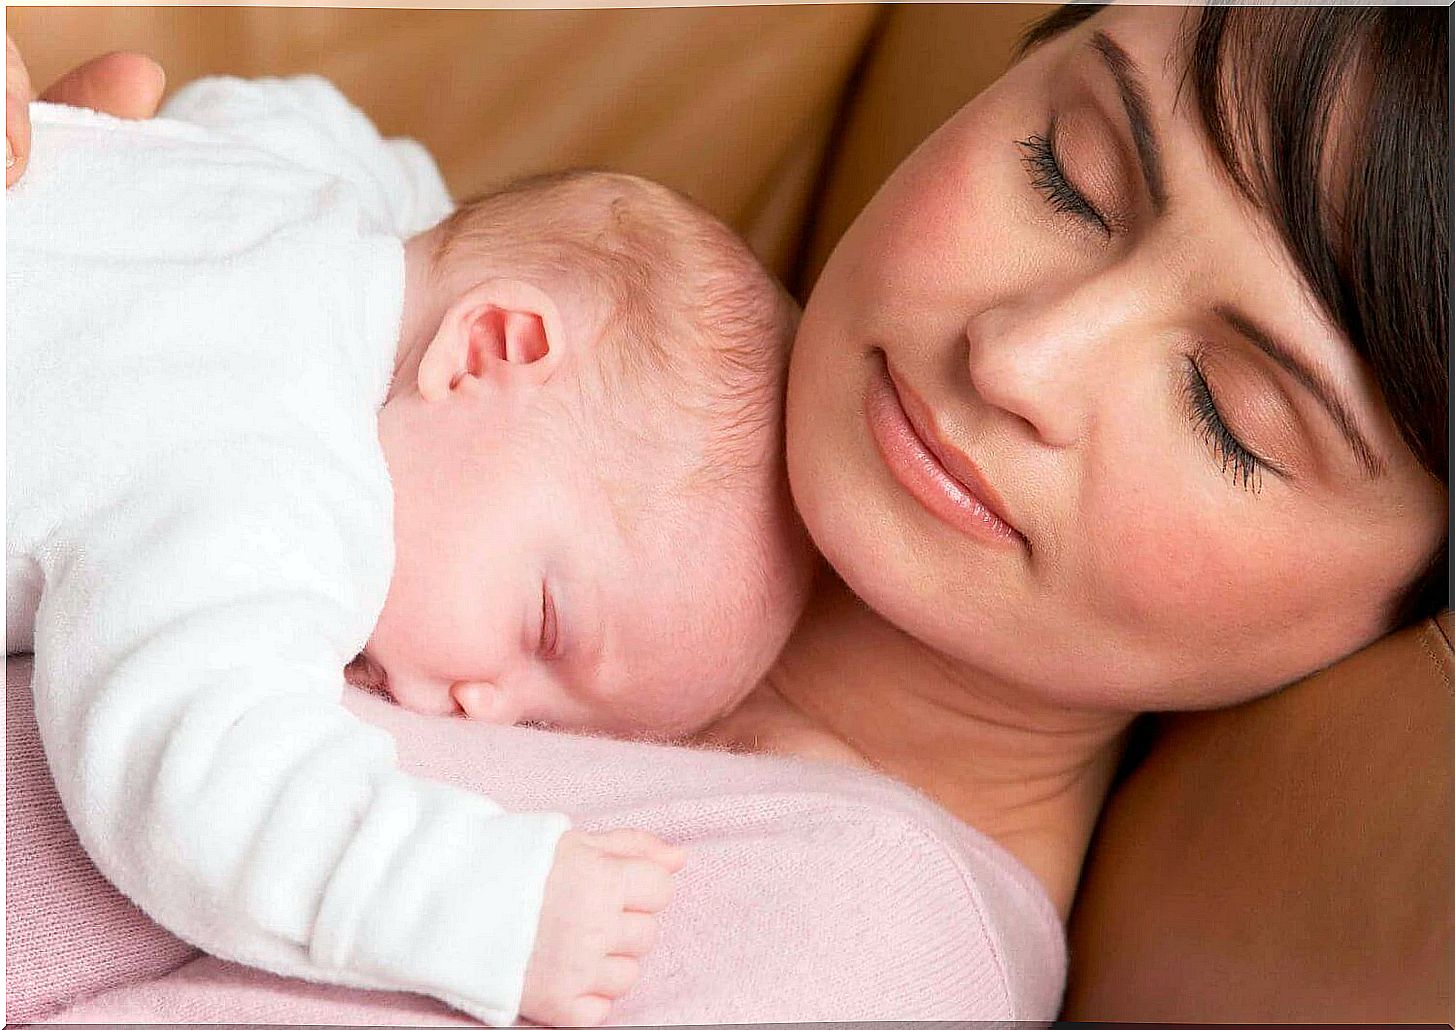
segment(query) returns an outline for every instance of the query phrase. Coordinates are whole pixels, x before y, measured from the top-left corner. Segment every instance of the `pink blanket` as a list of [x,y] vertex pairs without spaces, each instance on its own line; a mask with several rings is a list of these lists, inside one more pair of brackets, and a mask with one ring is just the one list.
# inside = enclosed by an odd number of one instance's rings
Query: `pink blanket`
[[[691,855],[657,949],[643,965],[643,980],[614,1013],[619,1024],[902,1019],[1049,1020],[1056,1014],[1066,970],[1063,933],[1055,912],[1034,878],[999,846],[896,782],[826,764],[661,747],[419,717],[351,690],[348,706],[397,737],[402,765],[420,774],[489,792],[506,805],[562,808],[584,827],[639,826],[686,845]],[[471,1025],[471,1021],[426,998],[320,986],[281,978],[205,957],[159,928],[98,876],[69,829],[46,771],[30,703],[30,661],[7,661],[6,878],[7,1020],[122,1023],[177,1022]]]

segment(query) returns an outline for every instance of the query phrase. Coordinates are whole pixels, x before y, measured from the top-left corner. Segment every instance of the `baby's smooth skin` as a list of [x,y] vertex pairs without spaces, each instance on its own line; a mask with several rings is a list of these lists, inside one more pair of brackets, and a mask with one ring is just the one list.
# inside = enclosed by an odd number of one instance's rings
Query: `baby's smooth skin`
[[[786,639],[806,596],[811,552],[792,512],[781,457],[781,389],[797,309],[741,242],[709,215],[660,186],[624,175],[572,173],[526,182],[470,206],[408,243],[406,300],[395,378],[380,416],[379,433],[395,493],[395,567],[387,600],[362,662],[400,705],[425,713],[660,739],[686,735],[729,710],[754,686]],[[598,1025],[637,978],[637,962],[650,948],[684,853],[644,832],[567,832],[557,849],[521,1003],[522,1016],[551,1024]]]

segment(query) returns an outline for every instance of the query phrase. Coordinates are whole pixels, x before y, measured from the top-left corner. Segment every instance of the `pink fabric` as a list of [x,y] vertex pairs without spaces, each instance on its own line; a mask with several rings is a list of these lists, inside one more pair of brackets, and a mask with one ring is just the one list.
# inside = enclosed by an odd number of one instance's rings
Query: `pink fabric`
[[[1051,1019],[1056,1013],[1065,977],[1063,929],[1035,878],[997,845],[893,781],[825,764],[660,747],[418,717],[351,690],[348,706],[395,734],[406,769],[487,792],[506,805],[564,808],[584,827],[639,826],[689,846],[691,858],[664,923],[661,944],[643,965],[643,980],[614,1013],[617,1023],[659,1023],[903,1019]],[[46,779],[28,710],[29,661],[16,661],[7,672],[7,881],[8,1019],[51,1015],[57,1022],[181,1022],[470,1025],[470,1021],[425,998],[327,987],[282,979],[195,954],[158,929],[100,880],[70,835],[57,839],[56,799],[30,781]]]
[[63,811],[42,752],[30,691],[31,660],[27,657],[6,660],[5,877],[6,1021],[27,1021],[47,1016],[68,1001],[110,988],[150,980],[180,967],[200,954],[156,925],[105,880],[85,856]]

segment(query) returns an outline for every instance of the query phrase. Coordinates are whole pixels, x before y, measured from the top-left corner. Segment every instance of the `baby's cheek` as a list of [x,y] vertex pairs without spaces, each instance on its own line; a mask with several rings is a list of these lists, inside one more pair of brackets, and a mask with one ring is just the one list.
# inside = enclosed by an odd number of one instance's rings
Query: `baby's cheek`
[[451,571],[446,568],[432,568],[407,559],[397,565],[384,606],[370,641],[370,650],[386,667],[397,664],[420,669],[448,668],[456,657],[451,652],[461,633],[453,623],[459,616],[458,605],[447,603],[453,587]]
[[669,740],[693,733],[729,712],[757,683],[742,670],[745,663],[740,648],[753,648],[754,642],[744,637],[740,627],[729,627],[726,633],[696,637],[692,649],[682,648],[679,640],[662,646],[644,675],[627,685],[609,703],[631,723],[634,732]]

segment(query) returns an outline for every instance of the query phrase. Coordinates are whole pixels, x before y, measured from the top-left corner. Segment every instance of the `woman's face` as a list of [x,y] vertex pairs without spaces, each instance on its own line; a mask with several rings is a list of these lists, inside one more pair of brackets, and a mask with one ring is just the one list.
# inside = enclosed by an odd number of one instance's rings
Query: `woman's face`
[[1391,604],[1439,545],[1446,503],[1442,486],[1415,463],[1358,357],[1310,301],[1271,224],[1237,192],[1205,144],[1190,93],[1182,91],[1178,8],[1112,9],[1036,50],[935,133],[897,170],[839,244],[811,297],[793,355],[788,402],[788,461],[794,495],[815,542],[850,586],[894,625],[995,680],[1067,704],[1142,709],[1209,707],[1255,696],[1341,657],[1385,630]]

